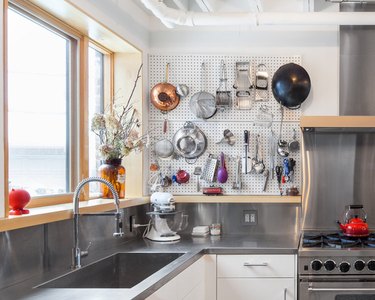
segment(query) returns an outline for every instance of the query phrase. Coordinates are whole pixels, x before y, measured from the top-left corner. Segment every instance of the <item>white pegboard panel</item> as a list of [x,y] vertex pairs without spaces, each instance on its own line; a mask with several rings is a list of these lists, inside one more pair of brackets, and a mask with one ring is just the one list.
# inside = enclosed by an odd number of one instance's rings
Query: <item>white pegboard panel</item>
[[[193,173],[196,166],[203,167],[209,154],[219,156],[221,151],[225,153],[227,170],[229,175],[227,183],[223,184],[215,183],[215,186],[221,186],[225,194],[278,195],[279,191],[276,178],[269,177],[267,190],[263,192],[264,175],[260,174],[241,174],[242,190],[232,190],[232,185],[235,180],[235,160],[237,156],[244,157],[243,130],[249,130],[250,136],[249,156],[254,157],[255,153],[255,136],[259,133],[263,151],[264,163],[267,169],[269,165],[269,137],[272,129],[278,137],[280,127],[281,113],[279,104],[273,97],[271,90],[268,90],[269,100],[256,102],[250,110],[236,110],[233,106],[223,111],[218,111],[215,116],[207,120],[197,119],[191,112],[189,106],[190,97],[201,90],[201,63],[205,63],[204,83],[203,90],[215,94],[219,86],[220,70],[220,61],[224,60],[227,68],[228,88],[234,94],[232,86],[235,79],[235,63],[241,61],[248,61],[252,67],[252,79],[254,80],[257,66],[262,63],[267,66],[267,70],[269,74],[269,88],[274,73],[281,65],[292,62],[301,64],[300,56],[265,57],[224,55],[149,55],[149,77],[150,89],[159,82],[165,81],[166,63],[170,64],[169,68],[168,81],[174,85],[183,83],[189,87],[190,91],[189,95],[181,101],[177,108],[164,115],[150,103],[149,118],[149,124],[151,139],[154,142],[163,137],[162,130],[163,119],[167,117],[169,125],[167,136],[171,141],[175,132],[182,127],[185,121],[193,121],[206,135],[208,142],[207,151],[193,164],[189,164],[182,158],[175,160],[158,160],[162,175],[173,176],[180,168],[189,172],[191,178],[188,184],[175,184],[163,190],[176,194],[201,194],[196,192],[196,182],[197,178]],[[289,142],[293,140],[293,129],[296,129],[297,138],[300,142],[300,132],[299,128],[300,110],[292,110],[284,109],[284,120],[282,134],[282,139]],[[272,126],[268,128],[254,125],[254,121],[259,112],[259,108],[261,104],[266,104],[274,116]],[[287,187],[293,185],[301,188],[301,158],[300,151],[290,154],[296,161],[294,181],[283,186]],[[232,146],[225,144],[215,144],[222,138],[224,129],[230,129],[236,138],[236,143]],[[148,151],[149,161],[154,163],[155,159],[152,145]],[[282,165],[283,157],[277,156],[277,165]],[[209,186],[209,184],[201,180],[201,187]],[[155,174],[151,172],[150,177]]]

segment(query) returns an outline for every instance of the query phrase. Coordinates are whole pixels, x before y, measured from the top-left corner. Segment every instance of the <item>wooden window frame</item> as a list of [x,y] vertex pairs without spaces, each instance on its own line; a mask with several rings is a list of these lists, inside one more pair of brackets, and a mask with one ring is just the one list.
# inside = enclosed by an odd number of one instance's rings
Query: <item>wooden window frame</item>
[[[70,125],[70,165],[69,184],[71,191],[63,194],[33,197],[29,203],[28,208],[48,206],[72,202],[74,188],[78,182],[84,178],[88,177],[88,133],[89,129],[88,122],[88,46],[93,46],[105,55],[105,71],[109,75],[105,77],[105,99],[113,99],[113,53],[98,43],[89,39],[89,38],[74,28],[33,4],[27,1],[21,0],[13,0],[9,1],[4,0],[4,90],[4,172],[5,216],[8,217],[9,213],[9,207],[7,199],[9,194],[8,181],[9,168],[8,163],[8,116],[7,77],[7,40],[6,36],[7,28],[7,18],[8,2],[13,6],[17,7],[49,26],[57,29],[76,41],[75,55],[76,60],[70,64],[72,69],[70,78],[71,86]],[[88,187],[83,190],[81,200],[88,200]]]

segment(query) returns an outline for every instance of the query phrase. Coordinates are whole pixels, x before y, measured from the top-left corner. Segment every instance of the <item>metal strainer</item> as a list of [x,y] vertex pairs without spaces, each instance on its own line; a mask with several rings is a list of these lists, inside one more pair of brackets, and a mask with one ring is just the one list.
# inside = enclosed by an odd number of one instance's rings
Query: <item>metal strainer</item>
[[216,112],[216,99],[214,95],[205,91],[204,90],[203,84],[204,78],[204,72],[205,66],[204,61],[201,66],[201,91],[196,93],[191,97],[190,102],[190,108],[193,114],[198,118],[204,119],[208,119],[212,117]]
[[173,157],[174,153],[174,147],[172,143],[167,137],[167,121],[165,118],[163,125],[163,132],[164,138],[156,142],[154,146],[154,151],[156,156],[161,159],[169,159]]

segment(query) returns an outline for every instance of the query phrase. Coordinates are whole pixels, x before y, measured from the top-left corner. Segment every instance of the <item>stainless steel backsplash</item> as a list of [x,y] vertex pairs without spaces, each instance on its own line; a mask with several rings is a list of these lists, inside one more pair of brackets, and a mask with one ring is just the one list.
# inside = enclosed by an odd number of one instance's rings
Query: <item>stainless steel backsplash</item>
[[[27,228],[0,233],[0,252],[2,257],[0,261],[0,290],[44,272],[61,272],[70,270],[71,260],[72,238],[73,229],[71,219]],[[218,204],[205,204],[177,204],[177,209],[182,210],[189,215],[189,224],[182,234],[190,234],[193,227],[199,225],[209,225],[213,223],[221,223],[223,234],[288,234],[298,232],[300,215],[300,204],[232,204],[228,203]],[[113,249],[118,244],[126,243],[142,236],[143,228],[133,232],[129,233],[129,216],[134,214],[137,223],[148,223],[146,212],[150,210],[150,205],[144,205],[124,210],[125,232],[124,238],[116,239],[112,237],[114,222],[109,221],[107,217],[81,217],[80,244],[81,249],[85,249],[90,242],[92,242],[89,256],[82,258],[83,265],[103,257],[103,253],[108,253],[108,249]],[[258,224],[254,226],[242,225],[243,210],[257,210],[258,218]]]
[[305,132],[303,136],[305,149],[304,154],[304,170],[303,179],[305,187],[303,192],[302,219],[302,227],[304,230],[309,229],[339,229],[335,221],[341,218],[346,205],[351,204],[363,204],[368,216],[368,221],[370,228],[375,229],[375,174],[374,170],[375,160],[375,133],[354,132],[350,133]]
[[[375,26],[340,26],[340,72],[339,115],[375,115],[375,51]],[[344,3],[340,5],[340,11],[375,11],[375,4],[365,3],[360,4]]]

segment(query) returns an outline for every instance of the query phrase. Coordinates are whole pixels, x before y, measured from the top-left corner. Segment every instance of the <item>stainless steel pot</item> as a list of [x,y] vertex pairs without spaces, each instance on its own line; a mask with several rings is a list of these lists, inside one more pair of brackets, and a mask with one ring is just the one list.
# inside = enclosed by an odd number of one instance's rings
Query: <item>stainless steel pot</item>
[[188,160],[195,160],[202,155],[205,151],[207,147],[207,139],[204,133],[192,122],[188,121],[176,132],[173,138],[173,143],[176,153]]

